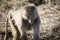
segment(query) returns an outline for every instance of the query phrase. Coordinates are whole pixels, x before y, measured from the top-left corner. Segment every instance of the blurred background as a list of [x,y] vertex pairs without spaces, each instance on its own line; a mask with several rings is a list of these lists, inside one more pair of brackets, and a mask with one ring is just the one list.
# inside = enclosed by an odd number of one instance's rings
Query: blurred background
[[[0,40],[3,40],[5,33],[5,27],[6,19],[7,15],[10,10],[17,10],[21,7],[29,3],[32,3],[36,5],[38,10],[38,12],[40,16],[41,20],[40,31],[40,38],[39,36],[40,40],[60,40],[60,0],[0,0]],[[10,31],[10,27],[8,27],[8,29],[9,33],[8,34],[10,33],[11,34]],[[9,40],[11,40],[10,37]],[[10,26],[10,25],[9,24],[9,26]],[[10,36],[11,36],[11,35],[10,35]]]

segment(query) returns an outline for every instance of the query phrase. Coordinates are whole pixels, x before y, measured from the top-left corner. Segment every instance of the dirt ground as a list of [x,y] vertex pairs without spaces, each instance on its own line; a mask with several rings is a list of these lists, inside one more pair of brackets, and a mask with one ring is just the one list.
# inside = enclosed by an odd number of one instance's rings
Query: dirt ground
[[[38,40],[60,40],[60,10],[55,8],[55,6],[53,7],[42,4],[42,5],[37,6],[38,13],[40,17],[41,21],[40,28],[40,34],[39,38],[41,38]],[[0,10],[0,40],[3,40],[5,33],[4,34],[5,28],[5,24],[8,11],[10,10],[11,6],[10,6],[7,6],[7,9],[6,6],[6,5],[4,5],[6,3],[2,2],[3,3],[3,6],[1,3]],[[13,8],[14,7],[13,9],[15,9],[15,4],[14,6],[12,6]],[[10,30],[10,28],[7,29]],[[11,34],[12,33],[8,34],[11,35]],[[8,39],[11,40],[11,38]],[[10,3],[8,4],[10,5]],[[19,4],[18,2],[17,4]],[[11,2],[11,4],[12,4],[12,3]],[[2,9],[1,10],[1,8],[2,8]]]

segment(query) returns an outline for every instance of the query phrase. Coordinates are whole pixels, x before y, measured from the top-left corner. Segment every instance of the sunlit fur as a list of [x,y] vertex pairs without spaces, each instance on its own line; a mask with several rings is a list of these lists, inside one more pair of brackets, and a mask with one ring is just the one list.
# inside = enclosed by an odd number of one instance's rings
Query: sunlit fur
[[[21,8],[21,9],[14,11],[10,11],[9,14],[9,22],[10,24],[13,37],[13,40],[17,40],[18,35],[20,38],[25,34],[23,33],[27,33],[25,32],[28,31],[28,28],[33,28],[32,27],[31,23],[30,25],[29,22],[29,18],[27,16],[29,15],[25,15],[30,13],[28,12],[27,14],[27,9],[29,9],[29,7],[34,7],[35,9],[33,13],[32,12],[30,12],[34,15],[33,20],[30,20],[35,22],[35,18],[36,20],[38,15],[37,14],[36,6],[35,8],[34,4],[29,4],[27,5],[26,5],[22,7]],[[26,22],[25,24],[23,23]],[[32,11],[33,11],[33,10],[32,9]],[[34,23],[33,22],[33,24],[34,24]],[[30,26],[31,27],[29,27],[29,26]],[[25,36],[26,36],[27,35],[25,35]],[[18,40],[19,40],[19,39],[18,38]],[[27,39],[26,38],[26,40],[27,40]]]

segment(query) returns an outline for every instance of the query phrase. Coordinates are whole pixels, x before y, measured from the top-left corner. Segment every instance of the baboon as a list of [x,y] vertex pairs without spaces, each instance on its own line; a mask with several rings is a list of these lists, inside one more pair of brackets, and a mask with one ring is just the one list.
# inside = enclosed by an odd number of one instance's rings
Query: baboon
[[13,40],[21,40],[24,39],[22,40],[27,40],[27,31],[31,30],[33,27],[34,33],[34,40],[38,40],[39,33],[39,29],[40,21],[36,7],[34,4],[30,4],[26,5],[22,7],[21,8],[21,9],[14,11],[10,11],[9,14],[9,22],[11,26],[12,36],[13,34]]

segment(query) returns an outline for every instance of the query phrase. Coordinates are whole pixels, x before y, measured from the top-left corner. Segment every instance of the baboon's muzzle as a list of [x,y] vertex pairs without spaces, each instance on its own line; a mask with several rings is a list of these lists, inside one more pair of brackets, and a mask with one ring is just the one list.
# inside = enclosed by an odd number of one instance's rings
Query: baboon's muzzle
[[35,18],[33,17],[29,17],[29,23],[32,24],[34,23]]

